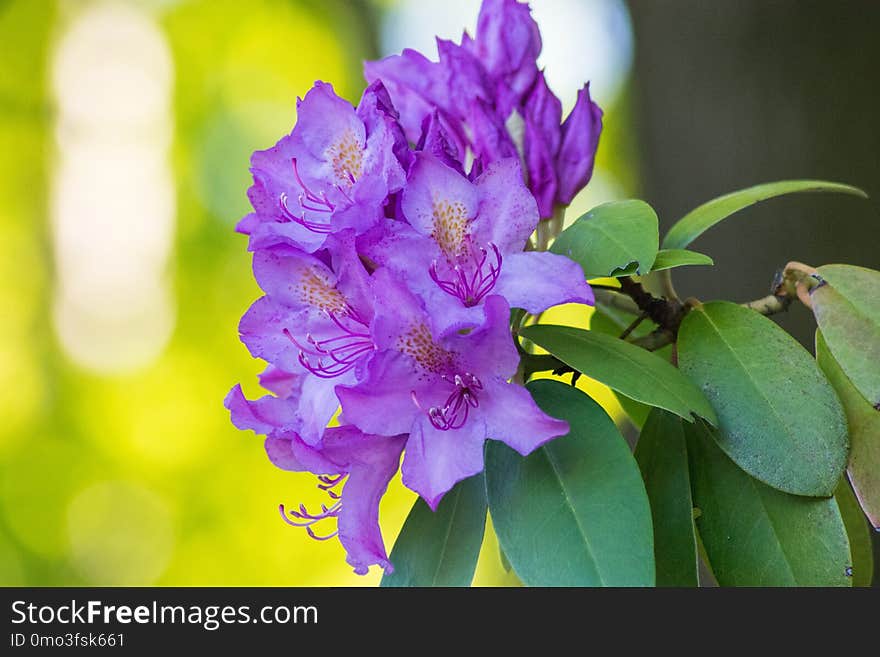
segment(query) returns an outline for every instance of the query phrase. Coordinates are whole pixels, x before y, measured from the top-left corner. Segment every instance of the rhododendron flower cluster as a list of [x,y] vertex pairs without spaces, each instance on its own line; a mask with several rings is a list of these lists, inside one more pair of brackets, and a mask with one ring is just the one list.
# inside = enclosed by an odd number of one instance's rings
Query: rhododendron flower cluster
[[318,81],[297,104],[297,125],[272,148],[252,154],[253,184],[248,193],[253,209],[237,226],[249,239],[254,275],[264,294],[242,316],[239,335],[253,356],[268,363],[259,381],[271,394],[249,401],[237,385],[225,400],[235,426],[263,435],[270,460],[281,469],[314,473],[329,500],[317,509],[281,506],[282,518],[320,540],[338,536],[356,573],[365,574],[372,564],[391,570],[378,522],[379,500],[400,465],[403,482],[434,508],[457,482],[482,471],[485,440],[500,440],[523,454],[568,431],[567,424],[544,413],[514,379],[521,359],[511,332],[511,308],[536,314],[563,302],[593,303],[593,296],[579,265],[562,256],[531,249],[530,237],[540,221],[568,202],[589,179],[601,125],[599,111],[584,88],[571,115],[562,123],[560,106],[535,64],[542,41],[527,6],[511,0],[486,0],[475,37],[464,36],[461,45],[439,40],[440,62],[431,62],[413,51],[365,65],[369,85],[355,108],[336,94],[330,84]]

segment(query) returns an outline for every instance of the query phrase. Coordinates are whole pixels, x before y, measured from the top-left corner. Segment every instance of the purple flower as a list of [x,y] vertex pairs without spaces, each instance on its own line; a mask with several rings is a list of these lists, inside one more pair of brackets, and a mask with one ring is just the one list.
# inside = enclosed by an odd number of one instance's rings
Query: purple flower
[[546,252],[522,252],[538,221],[538,214],[534,199],[525,186],[516,159],[511,158],[493,163],[473,182],[427,153],[417,153],[400,205],[409,224],[396,223],[389,226],[383,238],[364,249],[374,261],[389,268],[406,281],[411,289],[424,300],[431,313],[432,327],[441,334],[451,329],[475,327],[483,323],[486,300],[492,295],[501,295],[511,305],[536,313],[556,304],[571,302],[593,304],[593,296],[579,265],[566,257]]
[[366,231],[381,219],[388,195],[402,188],[405,176],[403,167],[397,157],[406,147],[384,88],[378,83],[367,88],[357,110],[335,94],[330,84],[317,82],[298,104],[298,119],[293,131],[268,150],[255,152],[251,160],[254,183],[248,192],[254,211],[239,223],[238,230],[249,235],[251,251],[283,243],[311,252],[322,247],[328,234],[348,227],[359,233]]
[[560,204],[567,205],[592,177],[594,163],[602,126],[602,110],[591,100],[588,83],[579,91],[576,105],[562,125],[562,139],[556,162],[556,167],[559,184],[557,200]]
[[333,253],[308,254],[288,246],[278,246],[257,251],[254,256],[254,275],[266,294],[255,302],[242,318],[239,329],[242,340],[253,356],[264,359],[275,368],[263,376],[273,385],[283,384],[294,401],[288,402],[297,412],[298,421],[295,430],[306,443],[313,445],[320,440],[326,426],[339,406],[334,390],[339,383],[352,383],[358,380],[374,350],[369,328],[373,313],[369,276],[358,258],[349,233],[341,237],[333,236],[328,242],[334,246]]
[[538,72],[536,60],[542,49],[541,34],[532,16],[529,6],[516,0],[484,0],[478,18],[475,40],[462,37],[462,48],[473,53],[486,69],[496,84],[499,97],[499,108],[504,115],[520,104],[522,96],[530,89]]
[[342,404],[342,418],[368,434],[389,435],[408,434],[402,470],[404,484],[421,495],[433,510],[453,484],[483,470],[483,445],[488,438],[503,441],[522,454],[527,454],[548,440],[568,432],[568,424],[547,415],[539,409],[525,388],[508,382],[520,361],[509,330],[509,307],[502,297],[491,295],[485,301],[486,323],[472,331],[439,336],[431,331],[431,319],[422,302],[385,268],[373,274],[377,308],[372,330],[378,351],[368,364],[366,378],[355,386],[339,386],[336,391]]
[[569,204],[574,196],[590,180],[601,127],[601,110],[589,99],[588,87],[581,91],[575,108],[562,126],[561,104],[549,88],[536,62],[542,46],[540,33],[527,5],[513,0],[484,0],[479,16],[476,38],[463,34],[461,45],[438,39],[439,62],[433,62],[413,50],[364,65],[367,80],[383,82],[401,113],[401,123],[410,142],[418,143],[425,119],[435,112],[467,171],[473,161],[475,169],[468,172],[473,176],[480,168],[507,157],[518,156],[522,159],[527,185],[537,201],[541,219],[552,217],[556,206]]
[[[385,549],[378,522],[379,502],[397,469],[405,440],[405,436],[381,436],[364,434],[350,425],[328,429],[320,445],[316,447],[306,444],[292,427],[297,424],[296,414],[284,399],[268,396],[252,402],[245,398],[240,387],[236,385],[223,403],[230,411],[233,424],[242,431],[249,429],[266,436],[265,448],[271,462],[281,469],[299,472],[307,471],[318,475],[318,487],[326,492],[331,500],[312,513],[302,505],[292,510],[286,510],[283,504],[279,509],[284,520],[292,525],[305,528],[309,535],[318,540],[326,540],[338,536],[347,553],[347,561],[358,574],[366,574],[371,565],[378,565],[388,572],[393,571]],[[338,529],[325,534],[319,534],[318,526],[335,521]]]

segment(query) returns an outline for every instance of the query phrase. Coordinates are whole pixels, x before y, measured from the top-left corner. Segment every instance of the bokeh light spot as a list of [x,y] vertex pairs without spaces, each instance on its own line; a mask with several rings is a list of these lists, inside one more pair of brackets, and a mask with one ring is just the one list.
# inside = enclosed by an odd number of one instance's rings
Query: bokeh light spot
[[75,496],[67,511],[67,526],[73,564],[88,584],[101,586],[150,585],[161,575],[167,564],[173,547],[173,532],[168,505],[154,492],[137,484],[126,482],[102,482],[87,488]]

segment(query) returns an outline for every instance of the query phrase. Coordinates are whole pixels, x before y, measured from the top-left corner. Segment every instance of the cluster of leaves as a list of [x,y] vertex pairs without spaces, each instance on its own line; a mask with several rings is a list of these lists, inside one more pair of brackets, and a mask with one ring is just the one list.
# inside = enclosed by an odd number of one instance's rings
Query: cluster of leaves
[[[482,541],[488,508],[502,551],[502,560],[527,585],[698,586],[700,558],[721,586],[862,586],[870,584],[873,572],[869,525],[880,527],[880,272],[848,265],[800,266],[787,272],[767,304],[678,302],[667,271],[678,266],[713,264],[709,257],[686,248],[717,222],[759,201],[792,192],[833,191],[864,195],[853,187],[815,181],[787,181],[754,187],[707,202],[677,222],[660,243],[657,216],[647,204],[635,200],[604,204],[590,211],[559,235],[551,249],[581,263],[587,278],[612,277],[621,282],[598,299],[590,330],[543,324],[515,313],[514,322],[522,345],[526,376],[543,369],[583,374],[612,388],[640,434],[633,454],[614,422],[595,401],[575,387],[554,380],[533,380],[526,385],[543,410],[570,423],[571,431],[524,458],[499,442],[487,443],[485,473],[460,483],[433,513],[417,500],[391,555],[396,571],[383,579],[383,586],[470,585]],[[765,315],[785,308],[795,296],[812,308],[817,321],[816,358]],[[632,276],[666,276],[665,297],[653,297]],[[550,355],[534,355],[536,345]]]

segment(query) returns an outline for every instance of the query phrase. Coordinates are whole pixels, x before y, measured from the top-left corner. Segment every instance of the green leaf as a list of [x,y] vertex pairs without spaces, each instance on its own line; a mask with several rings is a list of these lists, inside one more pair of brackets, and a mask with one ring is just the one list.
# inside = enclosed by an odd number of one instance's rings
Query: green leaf
[[727,194],[709,201],[694,209],[673,225],[664,238],[662,245],[663,249],[684,249],[707,230],[729,216],[756,203],[782,195],[798,192],[839,192],[867,198],[867,194],[858,188],[844,184],[814,180],[790,180],[763,184]]
[[568,435],[551,441],[524,458],[502,443],[491,441],[487,444],[486,473],[490,513],[500,544],[517,574],[525,584],[532,586],[652,586],[655,579],[651,518],[647,495],[634,458],[613,422],[597,403],[575,388],[555,381],[539,380],[527,386],[539,406],[550,415],[568,421],[572,429]]
[[848,445],[844,412],[830,384],[807,351],[773,321],[751,310],[729,302],[712,302],[696,308],[686,315],[679,330],[678,341],[679,366],[706,394],[718,414],[720,432],[716,433],[721,448],[746,472],[775,488],[798,495],[831,496],[845,467]]
[[835,359],[863,397],[880,410],[880,272],[850,265],[829,265],[818,268],[819,274],[828,283],[813,289],[811,296],[813,312],[829,348]]
[[665,409],[690,421],[692,413],[716,423],[715,413],[706,399],[694,385],[675,367],[658,356],[636,346],[596,331],[586,331],[569,327],[550,325],[534,325],[521,330],[521,335],[547,350],[557,358],[576,370],[637,401]]
[[659,271],[683,266],[702,265],[714,265],[713,259],[707,255],[694,251],[682,249],[662,249],[658,253],[650,271]]
[[649,205],[638,199],[606,203],[594,208],[582,216],[558,236],[551,248],[552,252],[570,257],[581,265],[587,278],[648,273],[657,255],[659,240],[658,216]]
[[697,545],[693,521],[693,507],[689,477],[686,445],[681,418],[655,408],[650,413],[637,443],[635,457],[642,473],[651,506],[654,530],[654,548],[658,586],[698,587]]
[[432,512],[421,498],[417,499],[398,537],[390,557],[395,571],[382,577],[381,587],[402,587],[469,586],[472,582],[485,529],[487,506],[484,475],[480,474],[459,482],[441,501],[436,512]]
[[[590,319],[590,330],[599,332],[616,337],[620,336],[635,317],[611,308],[602,308],[596,307]],[[637,429],[641,429],[651,410],[650,406],[636,401],[616,391],[611,390],[629,420]],[[632,333],[633,338],[640,337],[649,333],[657,326],[649,320],[645,319]],[[653,353],[668,360],[671,352],[671,344]]]
[[875,528],[880,528],[880,413],[871,406],[854,387],[830,352],[821,331],[816,332],[816,357],[819,365],[831,383],[843,405],[849,430],[850,452],[847,467],[850,480],[863,510]]
[[864,515],[854,494],[846,480],[842,479],[835,494],[838,505],[846,530],[850,545],[852,560],[852,585],[856,587],[868,587],[872,584],[874,569],[873,551],[870,531]]
[[719,438],[706,435],[717,431],[699,423],[685,426],[694,501],[700,511],[695,522],[715,577],[721,586],[850,586],[853,580],[846,574],[852,565],[848,537],[836,500],[789,495],[770,487],[751,477],[735,465],[717,446]]

